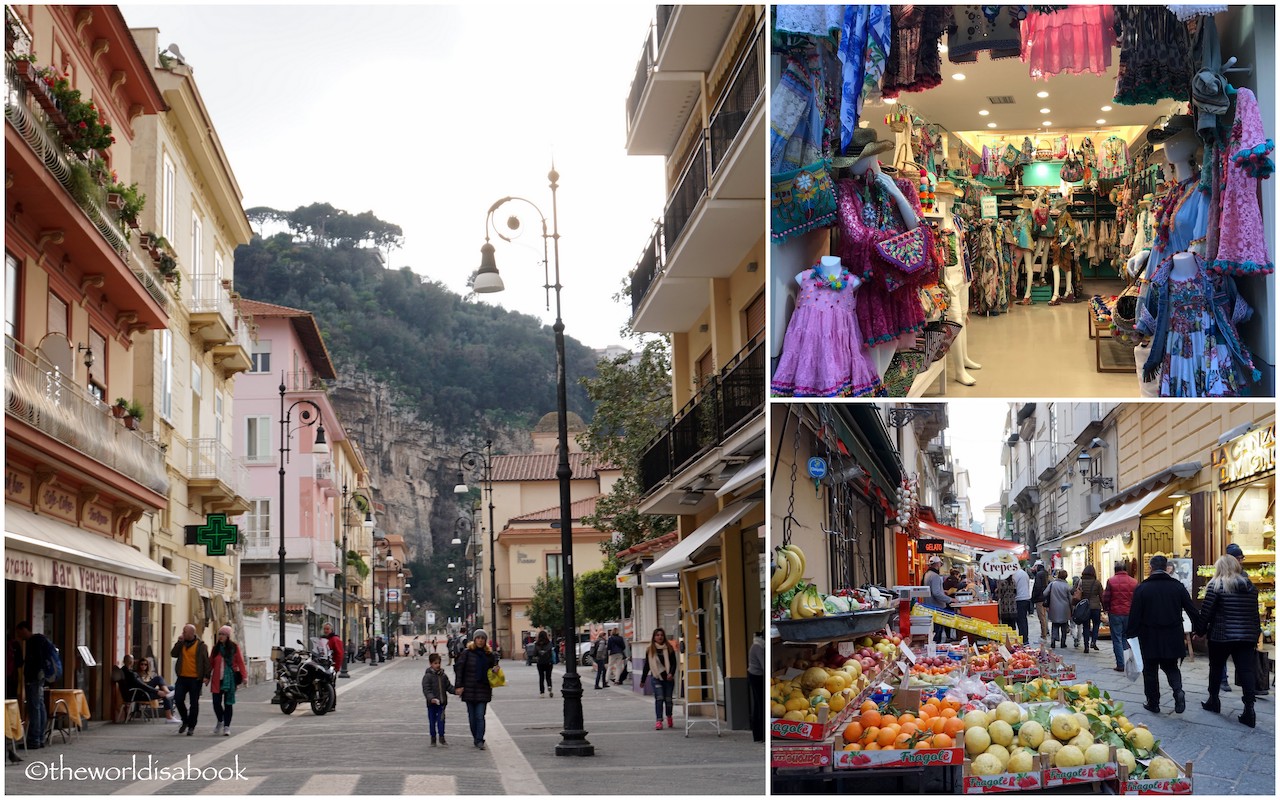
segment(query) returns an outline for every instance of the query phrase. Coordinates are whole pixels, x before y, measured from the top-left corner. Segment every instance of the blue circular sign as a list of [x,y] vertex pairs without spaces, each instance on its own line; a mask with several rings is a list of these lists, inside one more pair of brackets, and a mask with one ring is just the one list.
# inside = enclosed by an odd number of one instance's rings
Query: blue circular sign
[[822,457],[811,457],[807,463],[808,472],[810,477],[815,480],[821,480],[827,475],[827,463]]

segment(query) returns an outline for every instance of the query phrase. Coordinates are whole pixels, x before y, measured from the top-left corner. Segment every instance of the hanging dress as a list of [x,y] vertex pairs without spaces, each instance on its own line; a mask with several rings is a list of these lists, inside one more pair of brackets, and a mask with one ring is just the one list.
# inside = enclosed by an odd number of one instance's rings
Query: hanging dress
[[1192,47],[1186,24],[1179,21],[1166,5],[1145,6],[1114,6],[1115,27],[1119,36],[1121,52],[1114,102],[1126,105],[1140,105],[1153,104],[1162,99],[1189,101],[1191,81],[1194,73],[1191,60]]
[[1034,79],[1047,80],[1049,76],[1065,73],[1076,75],[1086,72],[1101,76],[1107,73],[1111,65],[1111,49],[1115,38],[1112,6],[1106,5],[1072,5],[1052,12],[1031,11],[1021,23],[1021,59],[1030,65],[1030,76]]
[[782,352],[771,385],[772,395],[782,397],[849,397],[881,393],[878,371],[865,353],[857,325],[857,290],[861,282],[845,269],[835,281],[827,280],[816,267],[804,280],[786,331]]
[[1201,274],[1184,281],[1168,279],[1170,315],[1161,368],[1159,395],[1163,397],[1233,397],[1240,395],[1242,387],[1238,369],[1217,325],[1211,306],[1213,299],[1211,291],[1207,292]]
[[[837,181],[840,235],[836,254],[849,269],[864,282],[857,305],[858,325],[865,346],[869,348],[923,328],[925,320],[924,310],[918,298],[918,288],[931,281],[936,282],[937,274],[926,268],[906,277],[876,252],[875,245],[909,230],[892,195],[869,172],[866,177],[854,176]],[[899,178],[895,184],[917,216],[920,212],[918,192],[910,182]]]
[[883,77],[882,96],[893,99],[903,92],[921,92],[942,84],[941,57],[939,49],[940,38],[949,22],[951,11],[950,7],[915,5],[893,5],[892,9],[893,31],[890,51]]
[[1239,88],[1236,97],[1236,116],[1231,129],[1231,135],[1220,161],[1221,212],[1217,252],[1209,271],[1230,275],[1265,275],[1274,271],[1259,203],[1259,182],[1275,171],[1271,156],[1275,142],[1265,137],[1256,98],[1250,89]]

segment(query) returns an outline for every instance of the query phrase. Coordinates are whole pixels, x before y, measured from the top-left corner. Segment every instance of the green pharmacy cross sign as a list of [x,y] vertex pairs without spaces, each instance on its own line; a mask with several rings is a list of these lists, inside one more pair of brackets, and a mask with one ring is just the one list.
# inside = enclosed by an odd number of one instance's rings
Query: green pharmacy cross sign
[[205,524],[185,526],[185,543],[189,545],[204,545],[209,556],[225,556],[227,552],[227,546],[237,542],[239,536],[238,527],[228,523],[226,514],[207,514]]

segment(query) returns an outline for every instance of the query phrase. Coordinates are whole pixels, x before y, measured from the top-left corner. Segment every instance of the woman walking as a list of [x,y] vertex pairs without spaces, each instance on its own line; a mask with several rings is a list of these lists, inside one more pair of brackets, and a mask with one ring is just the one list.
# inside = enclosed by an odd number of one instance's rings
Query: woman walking
[[1073,598],[1073,603],[1082,599],[1088,601],[1089,617],[1083,626],[1084,653],[1088,653],[1091,646],[1094,652],[1098,651],[1097,640],[1100,628],[1103,587],[1101,582],[1097,578],[1095,567],[1090,563],[1084,567],[1076,594]]
[[1241,723],[1251,728],[1256,726],[1254,703],[1256,686],[1254,671],[1257,661],[1255,653],[1261,630],[1260,625],[1257,589],[1243,572],[1239,561],[1233,555],[1223,555],[1215,564],[1215,574],[1206,587],[1206,592],[1194,630],[1195,635],[1208,637],[1209,669],[1209,699],[1201,703],[1204,709],[1216,713],[1221,711],[1219,694],[1227,658],[1231,657],[1235,662],[1237,681],[1243,690],[1244,712],[1237,718]]
[[1017,620],[1016,588],[1012,575],[995,583],[994,594],[997,603],[998,615],[1001,624],[1016,628]]
[[552,677],[553,655],[553,648],[548,635],[545,631],[540,631],[534,644],[534,656],[539,678],[539,695],[544,697],[544,682],[546,692],[554,699]]
[[651,642],[647,649],[641,679],[642,687],[646,677],[653,675],[652,687],[654,696],[656,717],[655,730],[661,730],[663,713],[665,707],[667,729],[673,727],[673,711],[674,687],[678,669],[678,655],[676,649],[667,639],[664,628],[656,628],[651,637]]
[[485,750],[485,715],[488,703],[492,700],[492,688],[489,682],[489,672],[497,668],[498,662],[496,655],[489,645],[487,632],[478,628],[474,633],[474,637],[459,654],[454,665],[455,671],[454,682],[456,694],[461,697],[467,707],[469,724],[475,746],[481,750]]
[[217,721],[212,735],[229,736],[235,698],[236,686],[241,683],[247,671],[241,650],[232,639],[232,628],[228,624],[219,629],[216,642],[210,654],[211,674],[206,681],[210,686],[214,713]]
[[1064,649],[1068,635],[1068,625],[1070,618],[1071,601],[1072,591],[1066,581],[1067,574],[1065,570],[1059,569],[1056,573],[1053,581],[1046,587],[1044,603],[1048,610],[1048,617],[1052,627],[1050,647],[1060,644]]

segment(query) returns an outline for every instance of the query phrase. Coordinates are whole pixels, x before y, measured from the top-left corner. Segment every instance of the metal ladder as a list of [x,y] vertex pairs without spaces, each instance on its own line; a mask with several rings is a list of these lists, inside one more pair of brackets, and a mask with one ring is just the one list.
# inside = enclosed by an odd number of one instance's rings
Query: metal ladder
[[[717,738],[721,735],[718,695],[711,669],[707,668],[708,661],[706,652],[702,650],[703,645],[698,618],[705,613],[702,609],[697,609],[690,615],[693,619],[691,626],[686,621],[685,615],[681,615],[682,642],[695,641],[699,649],[696,654],[703,667],[695,670],[687,668],[683,670],[682,704],[684,716],[685,737],[687,738],[693,726],[700,723],[715,726]],[[690,710],[697,707],[710,707],[712,714],[708,717],[690,715]],[[699,690],[704,699],[699,701],[690,701],[690,690]],[[688,627],[692,627],[691,638]]]

